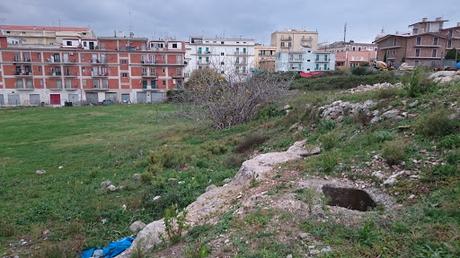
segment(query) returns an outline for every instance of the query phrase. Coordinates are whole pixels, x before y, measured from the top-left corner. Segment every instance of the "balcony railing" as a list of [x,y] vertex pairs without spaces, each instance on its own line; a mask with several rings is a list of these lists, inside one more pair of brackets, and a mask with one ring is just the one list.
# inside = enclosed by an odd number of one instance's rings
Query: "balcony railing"
[[142,73],[142,77],[157,77],[156,73]]
[[16,71],[15,74],[17,76],[32,76],[32,72],[30,71]]
[[92,72],[91,76],[92,75],[94,77],[106,77],[108,76],[108,72]]
[[153,65],[157,63],[155,60],[141,60],[141,63],[145,65]]
[[51,73],[50,76],[59,77],[63,74],[59,71],[55,71]]
[[29,58],[23,58],[15,56],[13,59],[14,62],[21,62],[26,63],[31,62],[31,59]]
[[99,59],[101,58],[92,58],[91,61],[91,63],[96,64],[104,64],[106,63],[106,59],[105,58]]
[[247,54],[249,53],[240,51],[236,51],[235,50],[234,55],[249,55]]

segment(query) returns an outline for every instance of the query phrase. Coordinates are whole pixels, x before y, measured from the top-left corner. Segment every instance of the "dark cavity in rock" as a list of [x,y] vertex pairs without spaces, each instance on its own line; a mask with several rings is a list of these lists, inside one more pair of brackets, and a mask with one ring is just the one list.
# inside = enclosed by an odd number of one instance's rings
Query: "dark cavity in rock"
[[327,204],[331,206],[338,206],[353,210],[366,211],[370,210],[376,207],[376,203],[367,192],[359,189],[337,187],[329,185],[323,185],[322,190],[325,195],[327,199]]

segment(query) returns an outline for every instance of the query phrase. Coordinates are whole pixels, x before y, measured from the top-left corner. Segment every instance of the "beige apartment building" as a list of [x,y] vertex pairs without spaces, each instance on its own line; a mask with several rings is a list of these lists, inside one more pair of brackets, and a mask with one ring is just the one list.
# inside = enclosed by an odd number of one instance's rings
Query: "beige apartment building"
[[271,34],[271,46],[276,47],[276,52],[296,52],[303,51],[304,48],[310,48],[316,51],[318,43],[318,32],[314,31],[299,30],[291,29],[284,31],[276,31]]
[[[2,34],[8,38],[8,44],[12,46],[17,45],[38,47],[36,46],[47,47],[51,47],[55,46],[60,47],[74,47],[73,44],[75,39],[93,39],[96,37],[92,30],[86,27],[50,26],[34,26],[12,25],[0,25],[0,34]],[[92,41],[88,43],[87,48],[89,49],[91,45],[94,50],[96,41]],[[65,42],[65,44],[61,43]]]
[[275,70],[276,51],[276,47],[271,46],[257,45],[255,47],[255,55],[254,59],[255,67],[258,70],[263,71],[274,72]]

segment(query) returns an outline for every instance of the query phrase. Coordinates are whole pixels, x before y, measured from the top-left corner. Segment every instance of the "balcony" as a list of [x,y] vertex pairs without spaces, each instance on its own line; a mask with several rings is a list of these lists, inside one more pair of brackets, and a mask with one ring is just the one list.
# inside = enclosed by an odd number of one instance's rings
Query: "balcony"
[[93,77],[106,77],[108,76],[108,72],[92,72],[91,75]]
[[235,50],[234,55],[239,56],[246,56],[249,54],[246,52],[236,51]]
[[16,90],[23,91],[33,91],[34,89],[33,85],[18,85],[17,83],[16,88]]
[[65,90],[68,91],[74,91],[78,90],[78,86],[76,85],[65,85]]
[[142,73],[142,77],[147,78],[156,78],[157,77],[156,73]]
[[289,58],[289,62],[298,63],[304,62],[303,61],[303,59],[299,58]]
[[51,77],[61,77],[62,75],[63,74],[59,71],[53,71],[55,72],[50,72],[52,73],[48,75]]
[[144,65],[154,65],[158,63],[154,60],[141,60],[141,64]]
[[32,77],[32,72],[30,71],[25,72],[23,71],[16,71],[15,74],[15,76],[20,77]]
[[292,37],[290,36],[288,37],[281,37],[281,41],[292,41]]
[[97,58],[92,58],[91,61],[92,64],[105,64],[107,63],[105,58],[101,59]]
[[94,84],[92,89],[90,90],[97,91],[105,91],[109,90],[108,85],[100,85]]
[[211,51],[200,51],[199,50],[198,55],[212,55]]
[[13,59],[13,62],[16,63],[30,63],[31,61],[31,59],[29,58],[24,58],[16,57],[16,55]]
[[64,77],[77,77],[77,74],[75,73],[68,72],[64,72]]
[[61,59],[59,58],[57,58],[51,57],[47,59],[47,62],[51,64],[59,64],[61,63]]

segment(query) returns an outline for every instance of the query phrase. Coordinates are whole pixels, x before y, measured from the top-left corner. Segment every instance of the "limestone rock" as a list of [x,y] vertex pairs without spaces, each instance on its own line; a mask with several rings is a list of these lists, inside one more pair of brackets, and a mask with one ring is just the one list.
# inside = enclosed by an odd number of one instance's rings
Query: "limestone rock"
[[144,228],[145,228],[146,224],[139,220],[134,222],[129,226],[129,230],[134,233],[138,233],[140,231]]
[[41,175],[46,174],[46,170],[41,169],[37,169],[39,170],[35,170],[37,171],[35,172],[37,175]]

